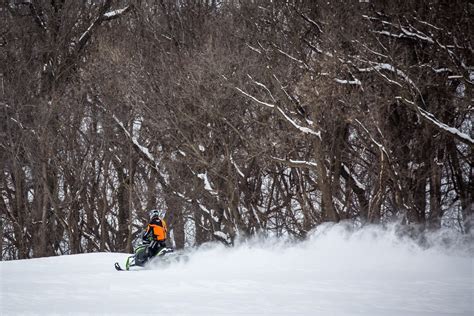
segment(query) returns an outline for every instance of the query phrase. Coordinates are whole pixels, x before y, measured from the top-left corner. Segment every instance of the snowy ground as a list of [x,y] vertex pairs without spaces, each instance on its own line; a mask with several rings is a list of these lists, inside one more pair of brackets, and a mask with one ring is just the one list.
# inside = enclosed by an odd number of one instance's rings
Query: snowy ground
[[[473,256],[471,251],[442,248],[438,246],[422,249],[410,242],[396,237],[393,230],[382,231],[375,228],[368,228],[351,234],[341,225],[319,228],[308,241],[296,245],[269,240],[248,242],[231,249],[215,245],[203,247],[190,254],[187,262],[166,266],[154,265],[143,271],[116,272],[112,264],[118,260],[123,264],[126,254],[101,253],[5,262],[0,262],[0,315],[30,314],[39,315],[87,314],[134,315],[145,314],[168,315],[474,315],[474,302]],[[446,238],[433,239],[436,244],[446,243]]]

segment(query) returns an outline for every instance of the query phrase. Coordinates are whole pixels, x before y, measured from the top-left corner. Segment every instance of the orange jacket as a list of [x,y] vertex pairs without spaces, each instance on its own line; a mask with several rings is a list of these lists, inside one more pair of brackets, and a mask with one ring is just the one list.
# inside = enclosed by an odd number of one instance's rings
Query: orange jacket
[[166,240],[167,236],[167,226],[165,221],[164,220],[156,219],[158,220],[154,220],[148,224],[144,237],[149,238],[152,234],[153,236],[153,240],[162,241]]

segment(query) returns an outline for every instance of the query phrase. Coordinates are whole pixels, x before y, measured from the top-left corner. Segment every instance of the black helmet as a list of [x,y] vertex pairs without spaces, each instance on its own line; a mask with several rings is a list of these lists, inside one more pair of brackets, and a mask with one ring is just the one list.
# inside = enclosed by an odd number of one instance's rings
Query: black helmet
[[160,218],[160,212],[158,210],[154,209],[150,211],[149,214],[150,221],[157,218]]

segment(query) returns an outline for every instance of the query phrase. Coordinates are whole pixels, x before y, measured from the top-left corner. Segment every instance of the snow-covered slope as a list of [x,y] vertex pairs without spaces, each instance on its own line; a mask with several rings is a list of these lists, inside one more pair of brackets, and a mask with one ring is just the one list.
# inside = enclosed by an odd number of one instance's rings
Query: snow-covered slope
[[[435,245],[423,250],[410,241],[398,238],[392,229],[367,228],[350,234],[343,225],[319,227],[308,241],[296,244],[269,239],[242,243],[233,249],[212,244],[190,253],[188,261],[166,266],[155,264],[142,271],[116,272],[112,264],[117,260],[123,264],[127,254],[100,253],[4,262],[0,262],[0,315],[33,314],[46,315],[61,314],[119,314],[194,315],[427,315],[474,315],[473,253],[455,248],[447,249]],[[446,243],[447,238],[440,238],[435,243]]]

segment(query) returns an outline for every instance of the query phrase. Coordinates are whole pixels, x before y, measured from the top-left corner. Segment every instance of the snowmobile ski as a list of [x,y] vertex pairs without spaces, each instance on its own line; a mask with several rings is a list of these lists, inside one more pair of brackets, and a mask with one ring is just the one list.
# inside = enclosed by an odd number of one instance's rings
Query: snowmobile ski
[[115,262],[114,266],[117,271],[128,271],[124,269],[122,269],[122,268],[118,262]]

